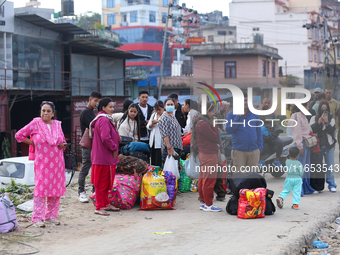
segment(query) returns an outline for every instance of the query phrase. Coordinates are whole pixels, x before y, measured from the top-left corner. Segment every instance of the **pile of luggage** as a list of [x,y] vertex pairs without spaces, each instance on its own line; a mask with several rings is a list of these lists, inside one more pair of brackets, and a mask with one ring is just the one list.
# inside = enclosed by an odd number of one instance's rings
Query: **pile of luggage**
[[246,219],[255,218],[263,218],[267,215],[272,215],[275,213],[276,209],[272,201],[272,198],[274,194],[274,191],[267,189],[267,184],[265,178],[261,175],[255,172],[245,173],[240,172],[233,175],[229,180],[230,188],[233,194],[227,204],[226,209],[227,213],[233,215],[237,215],[238,218]]

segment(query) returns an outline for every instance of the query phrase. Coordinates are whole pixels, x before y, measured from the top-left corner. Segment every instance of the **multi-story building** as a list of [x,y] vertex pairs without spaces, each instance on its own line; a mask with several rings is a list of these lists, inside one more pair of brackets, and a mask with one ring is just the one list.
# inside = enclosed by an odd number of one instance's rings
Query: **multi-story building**
[[[148,55],[153,59],[146,60],[136,59],[128,60],[126,63],[127,68],[143,69],[148,77],[156,77],[160,75],[160,70],[162,55],[162,49],[164,33],[164,28],[166,24],[169,0],[103,0],[102,3],[103,8],[102,19],[103,24],[110,26],[114,31],[120,35],[121,45],[120,49],[139,54]],[[163,76],[171,76],[171,65],[173,57],[172,51],[167,45],[166,49]],[[152,86],[157,86],[157,79],[149,79]],[[172,8],[171,14],[180,15],[176,8]],[[169,19],[168,28],[172,29],[172,19]]]
[[[324,69],[325,49],[325,28],[317,25],[323,22],[324,16],[327,20],[328,24],[332,27],[337,26],[336,22],[331,21],[325,13],[329,9],[321,4],[321,0],[307,0],[303,1],[297,0],[264,0],[260,1],[246,0],[233,0],[230,4],[230,25],[237,26],[237,37],[238,41],[243,41],[252,40],[254,34],[264,34],[264,44],[278,48],[283,59],[279,61],[279,66],[283,67],[283,75],[288,74],[296,76],[300,78],[305,78],[305,81],[300,80],[300,83],[304,83],[307,88],[313,88],[317,86],[322,86],[322,73]],[[314,24],[318,26],[310,29],[303,28],[303,25],[311,25]]]

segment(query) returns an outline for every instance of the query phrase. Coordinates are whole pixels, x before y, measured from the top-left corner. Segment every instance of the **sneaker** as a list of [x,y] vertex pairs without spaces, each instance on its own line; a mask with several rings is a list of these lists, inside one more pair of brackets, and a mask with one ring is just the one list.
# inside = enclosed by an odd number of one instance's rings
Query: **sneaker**
[[336,192],[336,188],[333,187],[333,188],[328,189],[331,191],[329,192],[334,192],[332,193]]
[[225,197],[220,197],[216,196],[216,200],[219,201],[223,202],[227,200],[226,199]]
[[315,194],[317,194],[321,192],[316,190],[312,193]]
[[39,228],[45,228],[45,225],[43,221],[39,221],[35,223],[35,226]]
[[265,162],[262,160],[260,160],[258,164],[259,169],[260,168],[264,166],[265,166]]
[[220,212],[222,209],[213,205],[209,206],[204,205],[206,206],[203,207],[203,211],[218,212]]
[[299,205],[295,204],[293,204],[291,208],[295,210],[298,210],[299,209]]
[[200,210],[203,210],[205,206],[206,206],[204,202],[200,202]]
[[78,196],[78,200],[83,203],[88,203],[89,201],[87,197],[85,192],[81,192]]
[[277,205],[281,210],[283,207],[283,199],[280,197],[276,199]]
[[281,161],[273,161],[272,165],[275,167],[279,167],[280,170],[284,169],[283,168],[280,162]]
[[58,219],[52,218],[53,219],[49,219],[45,220],[45,223],[50,224],[60,225],[60,221]]

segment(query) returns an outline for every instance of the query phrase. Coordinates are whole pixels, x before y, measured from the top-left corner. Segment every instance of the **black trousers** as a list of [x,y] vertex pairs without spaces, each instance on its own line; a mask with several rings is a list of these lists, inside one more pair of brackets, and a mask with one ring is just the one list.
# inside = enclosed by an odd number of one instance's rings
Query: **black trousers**
[[214,188],[214,190],[218,197],[222,198],[222,197],[224,198],[226,194],[226,193],[223,187],[223,172],[218,172],[217,175],[216,182]]
[[150,148],[151,152],[151,165],[156,166],[162,167],[162,158],[161,151],[160,147],[159,149],[154,148],[155,145],[154,145]]

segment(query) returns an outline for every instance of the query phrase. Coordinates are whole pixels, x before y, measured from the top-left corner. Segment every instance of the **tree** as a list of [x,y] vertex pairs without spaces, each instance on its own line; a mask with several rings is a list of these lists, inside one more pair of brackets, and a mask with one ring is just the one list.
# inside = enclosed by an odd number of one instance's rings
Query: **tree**
[[79,21],[78,26],[84,30],[93,29],[96,22],[99,23],[101,22],[101,16],[99,13],[95,13],[91,11],[89,11],[83,14],[80,14],[79,19]]

